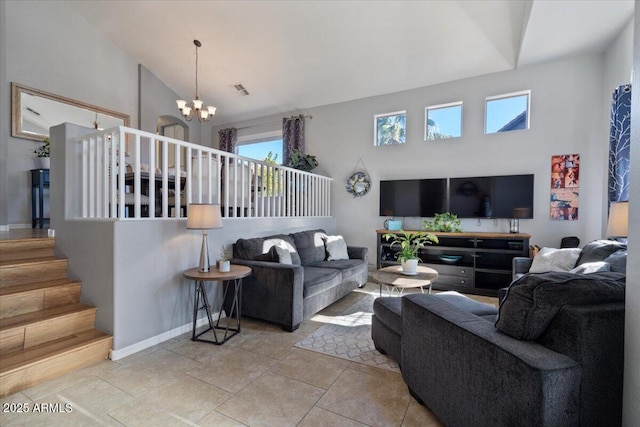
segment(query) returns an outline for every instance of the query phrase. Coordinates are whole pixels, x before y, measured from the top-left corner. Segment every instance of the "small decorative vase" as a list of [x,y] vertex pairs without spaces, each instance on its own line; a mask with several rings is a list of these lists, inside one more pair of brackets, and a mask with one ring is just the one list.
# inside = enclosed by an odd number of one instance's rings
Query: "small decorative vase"
[[230,272],[230,264],[231,266],[230,260],[219,260],[218,263],[218,268],[220,272]]
[[36,157],[35,159],[35,163],[36,169],[50,169],[50,157]]
[[402,270],[405,274],[413,275],[417,274],[417,271],[418,259],[410,259],[408,260],[404,260],[401,262]]

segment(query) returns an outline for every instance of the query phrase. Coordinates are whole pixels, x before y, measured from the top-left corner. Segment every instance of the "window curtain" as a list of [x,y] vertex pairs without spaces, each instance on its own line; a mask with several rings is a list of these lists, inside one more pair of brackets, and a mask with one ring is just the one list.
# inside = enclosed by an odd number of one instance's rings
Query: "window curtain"
[[237,142],[237,128],[227,128],[219,130],[219,149],[226,152],[235,153]]
[[630,131],[631,109],[631,84],[626,84],[618,87],[613,93],[612,97],[610,127],[609,156],[609,168],[608,191],[609,202],[624,201],[628,201],[628,196],[630,173]]
[[298,116],[293,116],[289,118],[283,118],[283,127],[282,131],[283,137],[283,165],[289,165],[291,158],[291,152],[297,149],[304,152],[304,130],[305,118],[303,114]]

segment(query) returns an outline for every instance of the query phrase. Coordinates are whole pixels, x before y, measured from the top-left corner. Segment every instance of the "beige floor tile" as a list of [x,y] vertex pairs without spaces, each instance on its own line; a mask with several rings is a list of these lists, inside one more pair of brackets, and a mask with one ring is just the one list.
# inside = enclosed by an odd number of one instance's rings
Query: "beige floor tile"
[[247,425],[240,422],[221,414],[216,411],[214,411],[206,416],[198,422],[198,426],[207,427],[243,427]]
[[238,348],[230,348],[228,351],[218,356],[209,363],[201,365],[187,372],[187,374],[231,393],[236,393],[242,389],[253,381],[277,362],[277,360]]
[[373,375],[384,377],[395,381],[402,380],[402,374],[399,372],[387,370],[364,364],[355,362],[350,362],[349,369],[357,370],[366,373]]
[[192,359],[202,363],[210,363],[218,356],[228,351],[228,347],[226,344],[221,346],[198,341],[192,341],[190,339],[174,339],[164,347],[164,349]]
[[188,375],[183,374],[177,378],[152,390],[147,394],[109,413],[111,417],[126,425],[145,423],[149,425],[161,425],[166,423],[187,421],[193,423],[199,420],[212,411],[231,396],[231,394]]
[[401,379],[392,380],[387,377],[375,375],[351,369],[346,369],[322,398],[316,406],[372,426],[400,426],[408,406],[410,397],[405,384]]
[[302,349],[296,349],[271,368],[270,371],[327,390],[347,367],[351,362],[341,359]]
[[411,398],[410,403],[403,421],[402,427],[445,427],[434,414],[425,406],[418,403],[415,399]]
[[294,426],[298,424],[323,394],[324,390],[283,376],[271,373],[265,373],[241,391],[218,407],[216,411],[240,421],[250,426]]
[[105,360],[69,373],[26,389],[22,392],[31,399],[36,400],[44,398],[77,383],[87,379],[113,370],[121,366],[111,360]]
[[7,426],[9,421],[23,416],[23,415],[29,408],[33,401],[21,392],[15,393],[0,399],[1,410],[0,411],[0,426]]
[[242,333],[236,338],[241,338],[232,344],[236,347],[278,360],[284,359],[293,349],[295,344],[299,341],[305,338],[305,336],[297,333],[292,333],[281,330],[276,332],[266,331]]
[[134,396],[140,396],[147,393],[153,389],[176,378],[188,370],[196,368],[202,365],[202,364],[192,359],[177,354],[164,349],[160,349],[146,355],[145,357],[137,359],[132,363],[128,363],[116,369],[99,375],[100,377],[119,388]]
[[[134,397],[124,391],[105,381],[96,377],[92,377],[71,386],[64,390],[57,392],[55,396],[71,404],[74,410],[83,410],[83,412],[102,418],[111,411],[124,405],[134,400]],[[46,401],[49,397],[42,399]]]
[[366,425],[334,413],[317,407],[313,407],[297,427],[315,427],[319,426],[326,427],[366,427]]

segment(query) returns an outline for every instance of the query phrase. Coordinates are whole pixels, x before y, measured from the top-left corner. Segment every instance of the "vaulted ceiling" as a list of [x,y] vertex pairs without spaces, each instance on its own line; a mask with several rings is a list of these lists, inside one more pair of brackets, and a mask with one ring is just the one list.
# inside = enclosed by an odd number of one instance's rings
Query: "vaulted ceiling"
[[[90,23],[185,99],[192,99],[195,91],[195,38],[203,42],[199,52],[199,93],[206,103],[219,107],[214,123],[224,123],[416,88],[553,60],[561,57],[603,50],[633,17],[634,0],[572,1],[556,0],[498,1],[482,0],[452,1],[312,1],[90,1],[82,0],[67,2]],[[233,87],[241,82],[251,95],[241,97]]]

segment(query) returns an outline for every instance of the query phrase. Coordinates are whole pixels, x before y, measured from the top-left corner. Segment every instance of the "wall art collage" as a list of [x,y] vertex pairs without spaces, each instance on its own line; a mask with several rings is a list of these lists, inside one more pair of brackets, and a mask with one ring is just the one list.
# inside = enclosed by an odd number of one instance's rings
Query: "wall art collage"
[[579,184],[580,154],[567,154],[565,155],[552,155],[551,168],[550,216],[551,220],[577,220],[579,207]]

